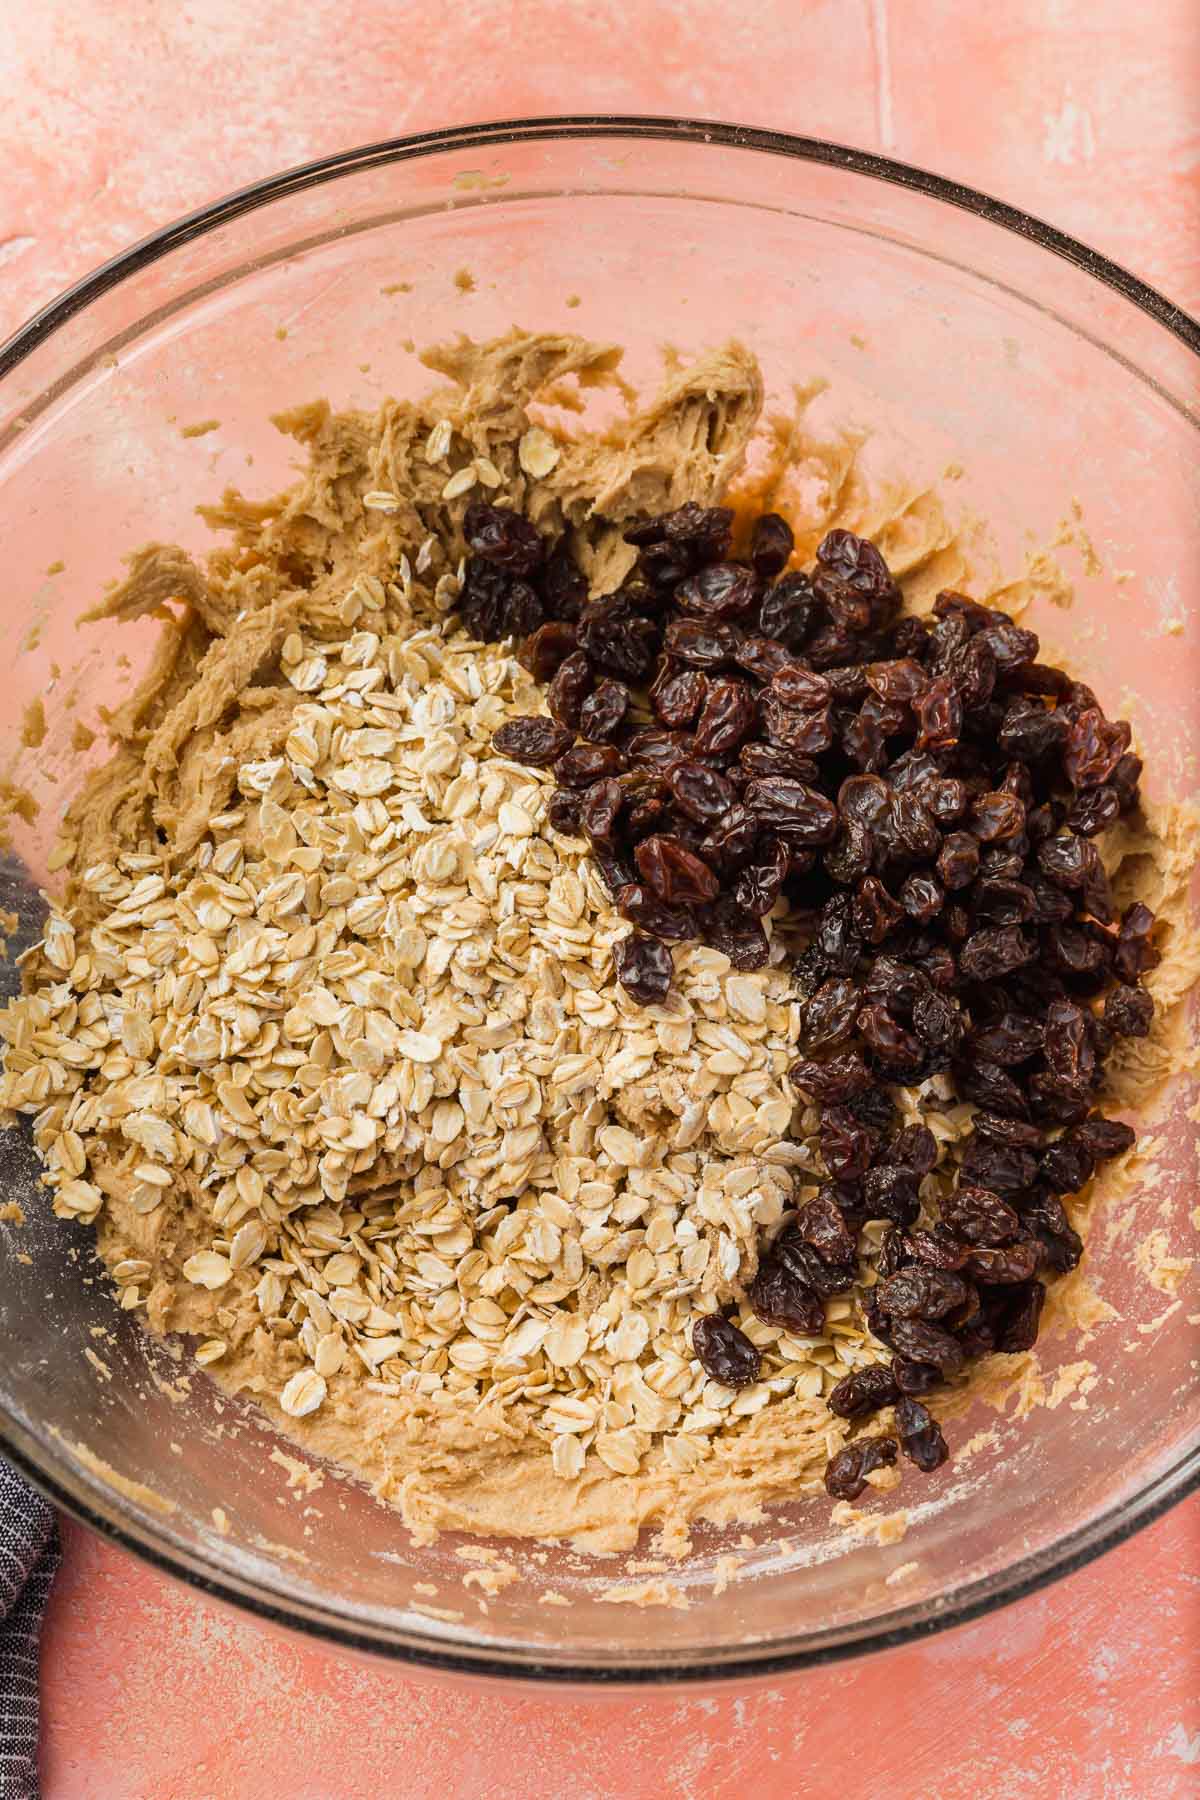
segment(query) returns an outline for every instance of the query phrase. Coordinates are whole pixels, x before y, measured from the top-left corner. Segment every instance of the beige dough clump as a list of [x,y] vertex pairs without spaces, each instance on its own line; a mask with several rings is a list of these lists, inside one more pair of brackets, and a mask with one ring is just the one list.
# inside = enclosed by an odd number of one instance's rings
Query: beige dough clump
[[[817,1175],[814,1122],[785,1079],[799,1031],[785,918],[771,920],[772,962],[751,976],[700,944],[678,949],[674,991],[662,1007],[635,1008],[612,978],[611,947],[624,930],[578,841],[553,832],[545,816],[550,780],[500,757],[491,742],[498,724],[542,707],[542,694],[505,645],[475,645],[452,620],[465,505],[475,494],[506,502],[568,542],[596,592],[613,587],[631,563],[622,521],[729,490],[759,423],[763,386],[753,357],[734,344],[673,372],[655,399],[600,435],[554,436],[537,418],[539,393],[613,382],[618,352],[571,337],[512,335],[484,346],[462,341],[425,359],[454,385],[370,416],[304,406],[278,421],[308,449],[309,471],[290,492],[257,504],[230,492],[206,516],[233,539],[202,567],[172,545],[146,545],[93,617],[164,619],[153,666],[109,722],[115,752],[68,812],[59,855],[67,890],[26,970],[27,993],[0,1017],[6,1049],[0,1108],[34,1116],[57,1212],[93,1221],[123,1301],[157,1331],[192,1335],[198,1360],[225,1389],[251,1397],[298,1441],[360,1475],[423,1536],[447,1527],[625,1547],[650,1522],[679,1544],[691,1517],[746,1518],[772,1497],[812,1489],[849,1429],[824,1404],[832,1383],[880,1355],[851,1296],[830,1303],[826,1336],[801,1339],[757,1321],[741,1299],[758,1241]],[[1169,956],[1157,978],[1166,1021],[1148,1045],[1130,1046],[1116,1098],[1142,1103],[1179,1061],[1181,998],[1197,971]],[[1191,840],[1168,818],[1126,830],[1113,866],[1156,871],[1152,906],[1179,924]],[[764,1354],[761,1379],[738,1393],[706,1378],[690,1351],[692,1320],[727,1305]],[[890,534],[910,599],[954,556],[944,517],[927,495],[896,513]],[[810,531],[862,521],[850,450],[813,452],[825,476]],[[1031,1359],[993,1358],[974,1379],[1011,1387]],[[1086,1288],[1062,1283],[1059,1311],[1087,1316]],[[773,426],[777,463],[797,455],[794,433]],[[948,1140],[970,1114],[929,1119]]]

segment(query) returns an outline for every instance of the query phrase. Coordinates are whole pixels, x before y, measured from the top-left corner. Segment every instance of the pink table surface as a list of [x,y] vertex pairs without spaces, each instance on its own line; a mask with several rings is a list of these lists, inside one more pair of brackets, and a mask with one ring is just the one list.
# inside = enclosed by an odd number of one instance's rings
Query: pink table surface
[[[181,212],[282,167],[369,140],[453,122],[565,111],[636,111],[734,118],[881,149],[971,183],[1055,221],[1124,262],[1192,311],[1200,307],[1200,10],[1193,0],[1021,0],[975,8],[954,0],[760,0],[745,9],[705,0],[462,0],[453,8],[426,0],[257,0],[44,0],[5,8],[0,74],[0,336],[90,267]],[[883,1791],[1077,1800],[1168,1800],[1200,1792],[1200,1499],[1193,1500],[1099,1563],[1020,1605],[924,1644],[740,1694],[579,1702],[446,1687],[344,1659],[222,1612],[71,1524],[45,1639],[43,1772],[46,1800],[341,1800],[341,1796],[621,1796],[859,1796]]]

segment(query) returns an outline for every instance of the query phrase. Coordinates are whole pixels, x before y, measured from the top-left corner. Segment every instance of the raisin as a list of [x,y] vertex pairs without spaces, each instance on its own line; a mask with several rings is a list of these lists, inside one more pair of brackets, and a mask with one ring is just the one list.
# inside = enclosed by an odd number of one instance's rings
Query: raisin
[[948,1331],[919,1319],[895,1318],[888,1321],[893,1345],[897,1352],[909,1360],[934,1364],[945,1379],[961,1370],[964,1359],[962,1348]]
[[1106,784],[1129,747],[1130,734],[1128,724],[1109,722],[1095,705],[1083,709],[1068,728],[1063,756],[1063,764],[1068,779],[1074,787],[1086,789]]
[[697,905],[716,898],[720,884],[714,872],[676,836],[657,834],[643,840],[636,848],[635,859],[639,873],[659,898],[669,905]]
[[736,878],[733,889],[733,900],[743,912],[755,918],[763,917],[771,911],[778,899],[789,864],[788,851],[782,843],[776,842],[768,856],[747,865]]
[[755,571],[760,577],[769,578],[776,576],[785,568],[794,548],[794,535],[790,526],[779,514],[771,512],[760,516],[753,526],[750,543],[750,559]]
[[931,1231],[909,1231],[906,1240],[906,1246],[912,1257],[935,1268],[953,1272],[958,1272],[965,1267],[969,1253],[969,1246],[959,1241],[943,1226],[939,1225]]
[[792,666],[792,655],[784,645],[773,639],[759,635],[746,637],[738,646],[735,655],[737,666],[767,684],[781,671]]
[[898,1134],[891,1147],[891,1156],[895,1162],[904,1166],[920,1177],[932,1172],[939,1162],[939,1151],[937,1139],[927,1126],[911,1125],[906,1127]]
[[1082,1240],[1070,1225],[1064,1209],[1055,1196],[1046,1193],[1035,1206],[1025,1210],[1024,1219],[1027,1228],[1032,1229],[1040,1245],[1043,1265],[1060,1274],[1067,1273],[1079,1264],[1083,1251]]
[[683,760],[673,767],[666,778],[669,790],[680,811],[698,823],[710,826],[725,817],[737,801],[736,791],[730,782],[715,770],[695,761]]
[[1027,1238],[1003,1247],[978,1247],[972,1249],[967,1265],[968,1271],[981,1281],[990,1284],[1021,1283],[1032,1278],[1039,1264],[1038,1246]]
[[842,885],[854,885],[861,881],[868,873],[872,865],[875,838],[867,827],[852,819],[843,820],[837,836],[832,845],[825,851],[822,859],[824,868],[832,880]]
[[819,1294],[775,1256],[769,1254],[760,1261],[757,1273],[747,1289],[747,1300],[756,1317],[766,1323],[802,1336],[819,1337],[825,1330],[824,1304]]
[[594,845],[612,847],[624,799],[624,791],[619,781],[610,777],[593,783],[584,793],[579,811],[579,821],[585,833]]
[[977,931],[968,938],[959,955],[959,969],[967,979],[975,981],[993,981],[1034,960],[1038,954],[1036,945],[1014,925]]
[[674,596],[675,603],[685,612],[705,619],[726,622],[743,617],[753,609],[760,595],[760,584],[754,572],[740,564],[729,562],[713,562],[678,584]]
[[725,507],[703,508],[696,502],[690,500],[680,508],[640,520],[626,529],[623,535],[626,542],[639,548],[665,543],[672,545],[689,563],[715,560],[727,554],[732,534],[733,510]]
[[975,880],[979,867],[979,843],[975,837],[964,831],[957,831],[948,835],[943,842],[937,856],[937,874],[947,890],[954,891],[967,887]]
[[594,666],[630,682],[641,682],[653,667],[659,644],[658,628],[651,619],[629,612],[627,602],[619,594],[593,603],[584,610],[578,625],[579,645]]
[[554,765],[554,772],[560,784],[565,787],[582,788],[590,786],[593,782],[621,774],[625,768],[625,757],[615,747],[578,744],[557,759]]
[[773,676],[770,685],[771,694],[785,707],[809,711],[826,706],[830,698],[830,685],[825,676],[807,668],[802,663],[790,662]]
[[530,574],[542,560],[544,549],[542,539],[534,526],[520,514],[511,509],[476,501],[467,506],[463,522],[463,533],[470,551],[512,574],[522,576]]
[[761,710],[763,728],[769,741],[798,755],[815,756],[823,754],[833,742],[833,721],[831,709],[827,705],[809,710],[784,705],[773,691],[762,697]]
[[942,1219],[952,1233],[972,1246],[999,1247],[1009,1242],[1018,1235],[1020,1224],[1018,1213],[993,1191],[978,1186],[960,1185],[957,1190],[943,1199],[941,1206]]
[[980,842],[988,843],[1012,838],[1022,831],[1025,823],[1025,809],[1019,799],[1006,792],[992,791],[978,796],[972,804],[969,820],[971,831]]
[[866,1218],[885,1218],[899,1226],[910,1226],[918,1216],[920,1206],[919,1191],[919,1175],[908,1165],[898,1162],[889,1162],[870,1169],[863,1182],[863,1208]]
[[576,836],[580,833],[580,810],[582,794],[576,790],[559,788],[553,792],[547,804],[547,817],[552,828],[565,835]]
[[1094,1116],[1079,1125],[1075,1134],[1078,1140],[1087,1146],[1097,1161],[1105,1161],[1122,1154],[1132,1147],[1137,1137],[1131,1127],[1121,1121]]
[[767,776],[752,780],[746,787],[743,800],[749,810],[769,824],[786,833],[790,841],[803,845],[821,846],[837,835],[837,809],[825,795],[803,783],[781,776]]
[[964,713],[975,714],[988,703],[994,688],[996,677],[996,660],[991,645],[979,638],[973,638],[948,657],[945,672],[959,697]]
[[875,1134],[860,1122],[845,1105],[830,1105],[821,1110],[819,1140],[822,1157],[831,1176],[842,1179],[863,1175],[870,1168],[876,1145]]
[[765,595],[759,612],[759,629],[763,636],[777,641],[796,651],[804,644],[817,611],[817,600],[810,578],[805,574],[794,572],[783,576]]
[[958,1275],[926,1266],[914,1265],[895,1274],[878,1289],[877,1300],[880,1307],[890,1318],[936,1320],[962,1307],[967,1299],[967,1285]]
[[892,1371],[885,1365],[877,1364],[853,1371],[837,1383],[830,1391],[827,1402],[830,1411],[836,1416],[847,1419],[860,1417],[894,1403],[899,1393]]
[[892,1362],[891,1367],[894,1383],[902,1395],[911,1396],[924,1395],[942,1384],[942,1375],[936,1365],[896,1356]]
[[827,1466],[824,1478],[826,1490],[832,1499],[851,1502],[859,1498],[867,1486],[867,1476],[878,1468],[895,1465],[897,1457],[897,1442],[891,1437],[871,1437],[856,1440],[836,1453]]
[[605,678],[581,704],[579,732],[586,739],[593,742],[604,742],[614,737],[623,723],[630,704],[630,690],[621,682]]
[[710,679],[695,731],[694,748],[698,754],[722,754],[736,749],[750,734],[754,728],[757,710],[754,696],[747,684],[732,677]]
[[942,839],[934,820],[920,798],[912,791],[894,794],[890,815],[891,826],[903,851],[912,857],[926,859],[936,857],[940,850]]
[[688,908],[667,906],[644,884],[633,882],[620,887],[615,894],[614,898],[623,917],[654,936],[673,941],[685,941],[697,937],[697,922]]
[[739,641],[737,635],[727,627],[697,619],[673,619],[668,625],[664,638],[664,649],[668,655],[689,667],[702,670],[715,670],[733,661]]
[[726,955],[735,969],[741,972],[752,972],[765,966],[769,959],[770,946],[759,918],[745,914],[731,897],[724,896],[704,914],[704,939],[711,947]]
[[919,923],[928,925],[938,915],[945,901],[944,891],[931,876],[915,873],[908,876],[902,884],[899,893],[899,901],[905,912]]
[[660,686],[656,683],[651,692],[651,700],[655,713],[665,726],[673,730],[685,729],[693,724],[704,702],[707,691],[707,678],[700,670],[684,669],[672,675]]
[[761,1355],[758,1349],[739,1327],[718,1311],[702,1315],[694,1321],[692,1332],[692,1348],[706,1375],[727,1387],[742,1388],[758,1379],[761,1366]]
[[548,709],[561,726],[573,731],[579,727],[583,702],[591,692],[594,684],[594,677],[590,663],[582,650],[575,650],[563,660],[549,686],[547,697]]
[[995,1339],[995,1349],[1001,1353],[1012,1354],[1032,1349],[1037,1339],[1046,1292],[1041,1282],[1032,1280],[1025,1284],[1015,1285],[1006,1296],[1006,1303]]
[[801,1059],[792,1064],[788,1072],[790,1081],[802,1092],[809,1094],[820,1103],[837,1104],[872,1085],[872,1079],[860,1056],[853,1051],[821,1062]]
[[548,718],[529,716],[506,721],[493,735],[493,746],[502,755],[529,766],[541,768],[549,767],[568,751],[572,742],[570,732]]
[[1067,721],[1060,713],[1048,709],[1035,701],[1014,698],[1009,703],[999,730],[998,741],[1001,749],[1008,754],[1032,762],[1063,749],[1067,733]]
[[1125,909],[1121,920],[1117,947],[1113,962],[1114,972],[1120,980],[1132,986],[1136,984],[1142,975],[1156,967],[1162,958],[1151,942],[1151,935],[1155,922],[1154,915],[1142,903],[1136,902]]
[[593,849],[593,860],[603,885],[610,897],[614,899],[635,881],[635,873],[629,862],[605,846],[595,845]]
[[890,613],[899,604],[899,593],[882,555],[870,542],[845,529],[834,529],[826,535],[817,549],[817,562],[880,607]]
[[960,1164],[961,1177],[970,1185],[979,1186],[1001,1194],[1022,1192],[1031,1186],[1037,1176],[1038,1166],[1037,1157],[1031,1150],[1013,1145],[1006,1145],[976,1134],[970,1138],[964,1148]]
[[946,752],[956,745],[961,734],[963,714],[961,699],[949,677],[938,676],[911,699],[911,706],[918,725],[916,747],[919,751]]
[[811,1051],[825,1051],[839,1047],[853,1036],[860,1003],[859,991],[852,982],[844,978],[834,977],[824,982],[811,997],[804,1010],[802,1026],[806,1047]]
[[856,1239],[831,1192],[832,1184],[824,1184],[816,1196],[801,1207],[797,1215],[796,1225],[801,1237],[808,1243],[828,1262],[836,1264],[848,1264],[853,1260],[856,1250]]
[[536,630],[523,642],[518,659],[538,682],[545,684],[552,678],[568,655],[577,648],[577,634],[573,625],[562,620],[552,619]]
[[656,939],[635,931],[618,943],[613,954],[617,978],[630,997],[642,1005],[661,1004],[669,991],[673,968],[670,952],[665,945]]
[[704,859],[717,867],[729,872],[736,871],[752,859],[762,837],[762,823],[739,803],[732,806],[722,816],[705,839],[702,847]]
[[1040,1160],[1037,1178],[1053,1192],[1060,1194],[1077,1192],[1090,1178],[1094,1171],[1095,1159],[1086,1142],[1073,1137],[1068,1133],[1046,1151]]
[[924,1406],[916,1400],[904,1395],[896,1404],[895,1415],[901,1451],[922,1473],[932,1473],[947,1460],[949,1451],[941,1429]]
[[546,615],[550,620],[577,621],[586,601],[588,591],[586,578],[575,562],[564,542],[560,541],[536,572],[534,578]]

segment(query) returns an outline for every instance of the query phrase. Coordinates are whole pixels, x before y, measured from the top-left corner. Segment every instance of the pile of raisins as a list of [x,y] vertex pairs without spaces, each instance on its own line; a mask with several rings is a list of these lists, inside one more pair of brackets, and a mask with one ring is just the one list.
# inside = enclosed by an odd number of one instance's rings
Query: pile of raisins
[[[1146,1036],[1154,1008],[1140,978],[1157,963],[1151,912],[1136,902],[1118,915],[1095,838],[1137,803],[1141,768],[1126,722],[1108,720],[1091,688],[1038,659],[1039,639],[1001,612],[943,591],[928,617],[903,616],[899,589],[876,547],[844,529],[826,535],[811,573],[792,569],[793,532],[776,513],[756,520],[745,557],[732,557],[733,511],[690,504],[627,529],[638,564],[616,592],[589,601],[580,570],[513,511],[476,503],[465,514],[469,557],[459,611],[480,639],[522,636],[522,661],[548,688],[549,715],[507,722],[493,740],[503,755],[555,774],[548,815],[556,830],[586,836],[605,887],[633,930],[616,948],[616,977],[639,1004],[661,1003],[671,987],[671,942],[702,940],[748,971],[769,960],[764,920],[780,900],[814,925],[793,977],[803,1003],[803,1050],[790,1079],[816,1111],[826,1178],[763,1253],[746,1299],[761,1320],[810,1336],[823,1332],[825,1301],[858,1285],[860,1231],[869,1220],[887,1222],[863,1316],[892,1361],[849,1374],[830,1394],[831,1411],[851,1421],[893,1406],[899,1449],[924,1471],[946,1460],[945,1438],[919,1399],[981,1354],[1027,1350],[1036,1340],[1048,1276],[1074,1268],[1082,1250],[1062,1203],[1134,1137],[1094,1109],[1114,1038]],[[760,1353],[733,1321],[716,1312],[696,1321],[692,1346],[708,1375],[735,1388],[758,1378]],[[927,1106],[968,1102],[977,1110],[947,1164],[927,1126],[901,1127],[893,1090],[936,1078]],[[825,1474],[830,1494],[855,1499],[872,1468],[895,1461],[895,1439],[865,1436],[846,1445]],[[920,1184],[938,1167],[945,1193],[934,1219]]]

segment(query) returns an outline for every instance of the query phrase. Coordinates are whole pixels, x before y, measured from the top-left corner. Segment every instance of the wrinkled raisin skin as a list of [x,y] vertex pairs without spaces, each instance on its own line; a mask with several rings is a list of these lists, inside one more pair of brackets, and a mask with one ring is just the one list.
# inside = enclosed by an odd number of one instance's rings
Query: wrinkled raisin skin
[[761,1366],[761,1353],[739,1327],[720,1313],[703,1314],[695,1320],[692,1331],[693,1350],[706,1374],[712,1379],[735,1389],[746,1386],[757,1380]]

